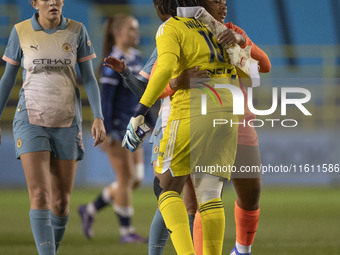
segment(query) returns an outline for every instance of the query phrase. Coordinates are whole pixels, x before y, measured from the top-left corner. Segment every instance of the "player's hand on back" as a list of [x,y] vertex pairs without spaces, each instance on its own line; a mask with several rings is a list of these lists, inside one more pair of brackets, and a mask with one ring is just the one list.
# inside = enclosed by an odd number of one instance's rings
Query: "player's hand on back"
[[103,65],[110,68],[115,71],[119,73],[121,73],[126,70],[127,67],[125,62],[123,58],[123,60],[120,60],[114,57],[110,56],[104,59],[104,63]]
[[99,118],[95,119],[94,119],[91,130],[91,133],[94,140],[94,146],[96,146],[104,141],[106,137],[106,132],[104,124],[102,119],[97,119]]
[[[170,85],[171,89],[175,91],[179,89],[190,89],[190,78],[202,78],[202,79],[211,77],[210,76],[209,73],[207,70],[199,70],[199,68],[197,65],[196,67],[189,69],[185,70],[177,77],[171,80],[170,81]],[[195,84],[191,84],[192,86]]]

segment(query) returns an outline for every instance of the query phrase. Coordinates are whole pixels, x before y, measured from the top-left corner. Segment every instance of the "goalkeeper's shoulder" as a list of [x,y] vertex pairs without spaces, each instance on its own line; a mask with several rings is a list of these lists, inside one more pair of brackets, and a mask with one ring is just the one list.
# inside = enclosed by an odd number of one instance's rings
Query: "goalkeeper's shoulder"
[[179,23],[177,18],[170,17],[170,18],[161,24],[158,29],[156,34],[156,38],[157,38],[161,36],[172,34],[176,34],[177,33],[179,28],[178,25]]

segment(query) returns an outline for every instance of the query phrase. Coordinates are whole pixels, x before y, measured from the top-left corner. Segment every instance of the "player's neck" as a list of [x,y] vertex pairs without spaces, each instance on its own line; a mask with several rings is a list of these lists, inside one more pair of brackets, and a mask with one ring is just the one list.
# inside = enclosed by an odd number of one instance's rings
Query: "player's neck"
[[130,46],[126,46],[122,44],[117,43],[116,46],[116,47],[126,55],[128,56],[130,55],[130,51],[131,47]]
[[60,17],[56,19],[52,19],[50,20],[39,16],[38,19],[39,24],[40,24],[43,29],[56,29],[60,23],[61,21],[61,17]]

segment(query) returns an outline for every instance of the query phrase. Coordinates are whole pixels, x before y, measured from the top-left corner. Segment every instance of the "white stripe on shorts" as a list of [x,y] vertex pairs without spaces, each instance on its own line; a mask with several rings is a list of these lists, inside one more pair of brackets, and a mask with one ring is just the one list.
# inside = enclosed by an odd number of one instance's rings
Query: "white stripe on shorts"
[[164,162],[170,161],[168,162],[170,162],[173,156],[176,139],[178,126],[180,120],[174,120],[176,121],[171,121],[171,127],[169,135],[169,137],[166,150],[165,153],[163,164],[164,166]]
[[171,127],[170,129],[169,136],[166,149],[164,156],[164,160],[166,158],[168,158],[168,152],[171,145],[171,143],[173,131],[175,121],[171,121]]
[[173,155],[175,144],[177,132],[178,125],[180,120],[175,120],[177,121],[171,121],[171,128],[169,133],[169,137],[166,150],[165,153],[165,155],[163,160],[162,173],[164,173],[169,169],[172,175],[173,176],[174,176],[172,171],[170,168],[171,162]]
[[173,156],[175,144],[176,140],[178,127],[179,123],[180,120],[176,120],[175,123],[175,127],[173,131],[174,131],[172,144],[171,147],[172,145],[170,152],[169,158],[172,158]]

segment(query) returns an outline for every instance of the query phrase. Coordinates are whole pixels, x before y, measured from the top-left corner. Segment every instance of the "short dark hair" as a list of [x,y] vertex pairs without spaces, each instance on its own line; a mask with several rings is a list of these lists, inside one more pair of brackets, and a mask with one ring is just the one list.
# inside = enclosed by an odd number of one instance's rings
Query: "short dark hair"
[[154,4],[158,7],[159,10],[162,15],[167,15],[176,16],[177,12],[177,7],[181,7],[198,6],[199,4],[198,0],[153,0]]

